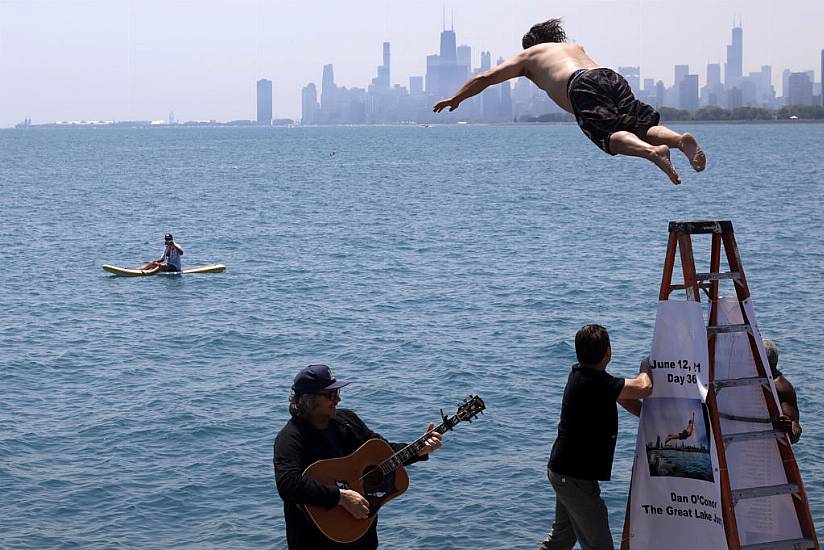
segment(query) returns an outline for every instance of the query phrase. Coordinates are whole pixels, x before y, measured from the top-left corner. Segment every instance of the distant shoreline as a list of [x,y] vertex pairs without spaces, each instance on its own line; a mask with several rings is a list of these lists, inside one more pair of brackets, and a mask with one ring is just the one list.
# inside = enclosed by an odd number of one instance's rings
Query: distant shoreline
[[[51,123],[35,124],[24,127],[14,127],[0,128],[0,130],[53,129],[143,129],[147,128],[156,129],[181,128],[266,128],[277,129],[335,127],[432,127],[455,126],[522,126],[545,125],[578,125],[574,121],[494,122],[443,122],[421,123],[353,124],[327,125],[311,125],[289,124],[271,126],[223,123],[205,124],[146,125],[140,124],[133,125],[123,124],[55,124]],[[682,125],[761,125],[824,124],[824,119],[795,119],[751,120],[741,119],[739,120],[661,120],[662,124],[673,126]]]
[[[729,124],[739,124],[743,125],[750,124],[824,124],[824,119],[795,119],[797,120],[783,119],[753,120],[742,119],[732,120],[668,120],[662,119],[660,124],[669,125],[692,124],[710,125]],[[490,124],[531,125],[541,125],[564,124],[578,125],[575,121],[537,121],[535,122],[497,123],[487,123]]]
[[764,120],[747,120],[744,119],[740,120],[662,120],[661,122],[669,125],[686,124],[772,124],[820,124],[824,123],[824,119],[798,119],[794,120],[786,119]]

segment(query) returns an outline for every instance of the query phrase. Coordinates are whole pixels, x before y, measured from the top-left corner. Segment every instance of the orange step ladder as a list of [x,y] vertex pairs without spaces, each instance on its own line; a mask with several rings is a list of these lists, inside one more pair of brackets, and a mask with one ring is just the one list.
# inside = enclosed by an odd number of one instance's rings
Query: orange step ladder
[[[750,295],[731,221],[684,221],[669,223],[669,237],[659,298],[666,301],[674,290],[685,290],[688,300],[701,301],[701,291],[708,296],[710,308],[707,330],[709,359],[707,404],[709,411],[720,473],[721,504],[727,542],[729,550],[820,550],[803,483],[787,434],[779,429],[777,422],[781,412],[770,373],[766,369],[761,339],[750,303]],[[749,485],[757,476],[745,475],[746,461],[728,461],[727,456],[734,445],[761,445],[754,450],[766,456],[780,456],[771,469],[773,477],[783,469],[782,483]],[[731,378],[716,378],[716,368],[741,369],[739,361],[734,365],[717,365],[716,345],[735,345],[731,339],[719,344],[722,338],[736,337],[741,344],[745,334],[755,368],[751,375]],[[781,528],[775,528],[785,533],[795,530],[795,519],[798,527],[795,536],[779,536],[777,540],[756,540],[768,537],[769,529],[749,531],[747,525],[769,524],[769,505],[752,506],[753,500],[773,498],[792,500],[792,507],[783,500],[784,509],[794,511],[794,518],[780,517]],[[710,272],[697,272],[693,254],[692,235],[711,235]],[[736,400],[726,398],[738,391],[751,392],[736,395],[764,400],[756,406],[763,412],[759,415],[732,413],[724,408]],[[731,281],[734,285],[737,305],[730,314],[731,299],[718,296],[721,281]],[[684,277],[684,284],[671,284],[676,258],[676,250],[679,254]],[[729,271],[721,272],[721,254],[723,246]]]

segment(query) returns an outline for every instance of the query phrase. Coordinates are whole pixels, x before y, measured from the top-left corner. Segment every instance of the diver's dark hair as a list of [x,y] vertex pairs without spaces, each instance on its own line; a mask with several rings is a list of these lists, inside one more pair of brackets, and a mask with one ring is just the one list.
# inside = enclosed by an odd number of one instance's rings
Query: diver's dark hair
[[566,34],[564,30],[561,26],[561,18],[555,18],[544,22],[533,25],[527,33],[523,36],[522,41],[523,50],[541,43],[557,43],[566,42]]
[[595,324],[591,324],[583,327],[576,333],[575,342],[576,355],[580,364],[590,366],[597,365],[606,355],[610,346],[610,342],[608,332],[603,326]]

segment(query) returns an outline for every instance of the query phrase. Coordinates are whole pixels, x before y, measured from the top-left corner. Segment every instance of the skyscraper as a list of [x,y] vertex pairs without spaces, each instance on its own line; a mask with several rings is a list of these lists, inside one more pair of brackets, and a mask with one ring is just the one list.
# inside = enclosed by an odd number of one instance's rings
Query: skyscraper
[[481,51],[481,62],[480,71],[487,71],[491,69],[491,52],[487,51]]
[[679,108],[685,110],[692,112],[696,111],[698,109],[699,101],[699,80],[697,74],[687,74],[679,81]]
[[425,90],[430,95],[439,96],[442,88],[441,82],[440,65],[440,56],[437,54],[433,54],[426,57]]
[[665,86],[662,80],[658,80],[655,86],[655,101],[654,108],[659,109],[664,106],[665,92]]
[[731,110],[737,109],[743,107],[743,93],[740,87],[735,86],[727,90],[727,108]]
[[671,96],[669,99],[668,103],[675,107],[680,107],[681,103],[680,96],[680,85],[683,80],[689,73],[689,65],[674,65],[674,79],[673,86],[671,90]]
[[418,95],[423,94],[423,77],[419,76],[409,76],[409,89],[410,95]]
[[[500,91],[497,86],[491,86],[482,91],[480,97],[480,115],[482,119],[489,120],[494,120],[498,115],[500,104]],[[491,52],[487,51],[481,51],[481,64],[479,69],[482,73],[491,69]]]
[[317,116],[319,108],[317,100],[317,90],[314,83],[310,83],[302,89],[302,116],[301,123],[305,125],[314,124],[318,123]]
[[390,71],[390,42],[383,42],[383,66],[385,69],[385,81],[387,87],[391,86]]
[[[447,97],[455,92],[464,82],[468,77],[470,67],[459,63],[457,55],[456,34],[454,30],[443,29],[440,36],[440,54],[427,56],[426,92],[437,97]],[[465,49],[461,56],[466,56]]]
[[787,105],[813,105],[813,85],[812,80],[807,72],[794,72],[789,74],[788,83],[788,92],[785,98]]
[[725,84],[728,89],[736,85],[743,75],[743,28],[739,25],[732,28],[732,43],[726,47],[727,61],[725,65]]
[[383,63],[377,67],[377,76],[372,80],[369,88],[370,92],[376,90],[387,90],[391,87],[390,80],[390,42],[383,42]]
[[782,72],[782,97],[786,100],[788,93],[789,87],[788,85],[789,75],[793,72],[788,69],[784,69]]
[[335,97],[336,87],[334,80],[333,64],[328,64],[323,66],[323,71],[321,89],[321,105],[322,109],[328,109],[333,107]]
[[471,47],[466,45],[462,45],[457,47],[456,54],[456,58],[457,64],[467,67],[468,72],[471,68]]
[[707,65],[707,77],[705,86],[701,90],[700,104],[704,106],[709,106],[716,107],[721,106],[722,102],[726,99],[724,92],[724,88],[721,82],[721,67],[720,63],[711,63]]
[[689,65],[674,65],[674,87],[678,87],[682,79],[689,74]]
[[640,82],[640,67],[635,66],[618,67],[618,73],[624,77],[630,86],[631,89],[636,96],[640,93],[641,89]]
[[721,84],[721,75],[720,64],[716,63],[717,64],[707,64],[707,85],[712,85]]
[[444,30],[441,32],[440,39],[440,59],[443,64],[454,64],[457,60],[456,33],[452,30]]
[[377,77],[372,82],[373,86],[378,89],[387,89],[391,87],[390,72],[390,42],[383,42],[383,64],[377,67]]
[[[790,89],[790,76],[795,73],[789,69],[784,69],[782,72],[782,93],[785,105],[790,105],[789,101]],[[810,70],[811,71],[801,71],[808,75],[810,81],[813,82],[814,80],[814,71]],[[795,83],[798,85],[798,82]]]
[[270,125],[272,118],[272,82],[266,79],[257,80],[257,124]]
[[750,72],[747,77],[742,79],[743,100],[744,105],[755,106],[772,107],[775,99],[775,92],[772,83],[772,67],[768,65],[762,65],[760,72]]

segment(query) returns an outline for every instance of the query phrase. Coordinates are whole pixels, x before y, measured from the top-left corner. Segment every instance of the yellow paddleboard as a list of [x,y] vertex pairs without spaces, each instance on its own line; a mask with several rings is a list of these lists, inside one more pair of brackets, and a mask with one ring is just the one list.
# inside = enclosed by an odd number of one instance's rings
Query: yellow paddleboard
[[144,270],[125,268],[104,264],[101,269],[116,275],[133,277],[138,276],[165,275],[195,274],[206,273],[219,273],[225,271],[226,266],[222,264],[215,264],[185,269],[179,272],[168,272],[149,270]]

